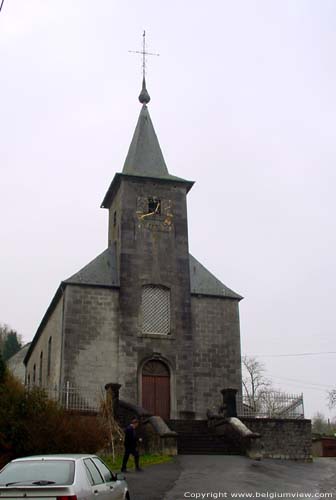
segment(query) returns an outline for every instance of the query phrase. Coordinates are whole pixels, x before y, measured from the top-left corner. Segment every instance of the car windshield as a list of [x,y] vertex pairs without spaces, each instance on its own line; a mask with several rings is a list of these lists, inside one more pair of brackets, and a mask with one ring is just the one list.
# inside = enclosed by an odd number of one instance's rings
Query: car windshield
[[75,464],[73,460],[28,460],[9,463],[0,473],[0,485],[5,485],[11,483],[30,484],[34,483],[43,486],[47,484],[64,485],[72,484],[74,480],[74,476]]

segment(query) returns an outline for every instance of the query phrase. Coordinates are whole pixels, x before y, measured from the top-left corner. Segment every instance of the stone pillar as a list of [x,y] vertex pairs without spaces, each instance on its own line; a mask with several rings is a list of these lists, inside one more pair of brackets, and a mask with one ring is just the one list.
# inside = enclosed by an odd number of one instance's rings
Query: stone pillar
[[107,393],[107,400],[113,409],[113,415],[116,417],[118,413],[119,401],[119,391],[121,387],[121,384],[115,383],[109,383],[105,385],[105,389]]
[[236,399],[236,397],[237,389],[230,388],[226,388],[221,391],[221,392],[223,399],[223,403],[220,409],[220,410],[226,418],[235,417],[237,416]]

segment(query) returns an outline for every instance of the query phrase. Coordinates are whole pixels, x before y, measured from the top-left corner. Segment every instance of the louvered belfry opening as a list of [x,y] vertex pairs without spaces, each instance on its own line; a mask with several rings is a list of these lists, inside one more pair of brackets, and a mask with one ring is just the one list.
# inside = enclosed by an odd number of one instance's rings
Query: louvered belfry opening
[[170,373],[166,364],[158,360],[149,360],[144,366],[142,372],[142,404],[144,408],[154,415],[160,416],[165,420],[169,420],[170,416]]
[[147,334],[159,334],[168,335],[170,332],[170,290],[162,286],[144,285],[142,290],[142,333]]

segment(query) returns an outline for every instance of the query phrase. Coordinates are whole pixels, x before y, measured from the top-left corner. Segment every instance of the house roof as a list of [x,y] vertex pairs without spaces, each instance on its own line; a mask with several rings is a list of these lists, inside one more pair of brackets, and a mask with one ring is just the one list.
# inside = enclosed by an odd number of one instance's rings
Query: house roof
[[190,277],[191,293],[194,294],[214,296],[223,297],[232,299],[241,300],[243,297],[232,290],[225,285],[220,281],[198,261],[189,253]]
[[119,286],[119,280],[117,271],[116,258],[115,252],[113,247],[108,248],[76,273],[64,281],[65,284],[92,285],[105,286],[110,287],[115,286]]
[[[112,248],[108,248],[83,268],[68,279],[63,282],[66,284],[90,285],[103,286],[119,286],[119,278],[117,272],[116,257]],[[191,293],[195,294],[215,296],[241,300],[242,297],[221,282],[190,254],[189,256]]]

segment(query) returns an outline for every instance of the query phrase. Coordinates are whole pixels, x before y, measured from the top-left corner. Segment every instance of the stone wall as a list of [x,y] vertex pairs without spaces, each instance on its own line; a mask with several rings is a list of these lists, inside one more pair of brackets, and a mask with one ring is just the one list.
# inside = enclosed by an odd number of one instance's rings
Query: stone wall
[[28,343],[15,354],[10,358],[6,361],[6,365],[10,372],[19,380],[24,384],[25,382],[25,372],[26,372],[24,363],[23,361],[27,353],[30,346],[30,343]]
[[[123,179],[120,189],[120,239],[117,243],[120,247],[120,306],[121,316],[119,350],[120,369],[118,381],[122,384],[120,398],[142,405],[142,392],[141,376],[143,364],[150,359],[160,359],[168,365],[171,376],[171,416],[176,417],[177,413],[185,411],[194,411],[193,397],[194,389],[191,370],[193,354],[193,345],[191,321],[189,262],[186,199],[186,188],[179,183],[175,185],[171,182],[132,178]],[[142,290],[144,285],[162,286],[170,291],[170,301],[171,317],[169,334],[147,334],[142,331]],[[144,208],[145,202],[150,196],[156,196],[162,203],[162,214],[154,220],[148,218],[140,219],[138,215]],[[165,225],[165,218],[169,216],[167,206],[172,215],[169,219],[169,225]]]
[[[63,294],[59,300],[55,308],[51,314],[44,328],[37,341],[33,351],[26,366],[27,382],[30,381],[30,385],[34,385],[34,365],[35,367],[35,385],[39,385],[39,381],[41,380],[41,385],[51,387],[58,386],[60,382],[61,362],[62,330],[63,308]],[[49,339],[51,339],[51,349],[50,372],[48,375],[48,349]],[[40,376],[40,358],[42,352],[42,372]]]
[[119,293],[117,289],[89,286],[68,285],[66,289],[66,296],[64,316],[64,344],[63,349],[64,355],[63,384],[70,380],[71,384],[81,387],[85,387],[87,391],[93,394],[111,380],[119,380],[118,365],[118,336],[119,328],[118,299]]
[[193,367],[195,384],[195,400],[196,418],[205,418],[206,409],[211,409],[216,413],[221,403],[220,391],[224,388],[233,388],[241,392],[241,370],[240,335],[238,301],[230,299],[198,295],[192,297],[192,315],[194,350],[194,363]]
[[306,419],[274,419],[262,418],[258,419],[250,418],[240,418],[251,431],[261,434],[261,438],[257,440],[257,445],[263,458],[291,459],[292,460],[311,460],[312,454],[312,446],[311,421]]

